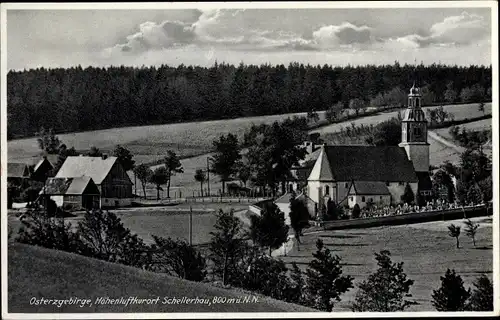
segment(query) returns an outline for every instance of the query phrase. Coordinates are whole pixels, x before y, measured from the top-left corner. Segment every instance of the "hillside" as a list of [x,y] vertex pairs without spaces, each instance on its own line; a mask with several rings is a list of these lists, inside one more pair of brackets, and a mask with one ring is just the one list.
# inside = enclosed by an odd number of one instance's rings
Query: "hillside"
[[[138,269],[97,260],[69,253],[15,243],[8,248],[8,311],[12,313],[43,313],[118,312],[310,312],[316,310],[259,296],[257,303],[223,304],[163,304],[163,297],[176,298],[196,298],[212,300],[213,297],[239,298],[256,295],[237,289],[227,290],[204,283],[191,282],[161,274],[143,271]],[[94,300],[99,297],[120,298],[131,296],[144,299],[160,297],[158,304],[146,305],[130,305],[125,308],[121,305],[95,305],[80,307],[76,305],[64,305],[59,308],[52,305],[31,305],[30,301],[33,297],[51,299],[69,299],[69,297]]]

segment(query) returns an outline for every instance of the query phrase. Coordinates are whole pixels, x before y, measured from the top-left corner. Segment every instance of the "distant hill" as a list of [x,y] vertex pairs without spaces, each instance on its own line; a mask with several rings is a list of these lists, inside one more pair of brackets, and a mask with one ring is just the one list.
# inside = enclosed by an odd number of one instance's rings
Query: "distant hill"
[[[8,247],[8,311],[12,313],[60,313],[114,312],[118,313],[135,312],[311,312],[316,310],[256,295],[239,289],[223,289],[204,283],[191,282],[165,275],[89,258],[82,256],[44,248],[15,243]],[[99,297],[120,298],[130,296],[141,298],[153,298],[160,297],[158,304],[154,305],[99,305],[94,304],[82,308],[77,305],[64,305],[60,308],[53,305],[30,305],[30,298],[62,299],[77,298],[94,300]],[[176,298],[196,298],[213,300],[212,297],[240,298],[246,296],[258,296],[258,303],[234,303],[203,305],[205,304],[162,304],[163,297]]]

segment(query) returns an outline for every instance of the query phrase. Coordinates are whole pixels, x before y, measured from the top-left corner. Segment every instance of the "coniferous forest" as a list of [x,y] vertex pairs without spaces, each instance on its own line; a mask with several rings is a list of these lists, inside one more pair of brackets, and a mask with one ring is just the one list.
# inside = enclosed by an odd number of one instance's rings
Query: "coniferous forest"
[[466,101],[491,99],[492,66],[471,66],[467,67],[436,65],[400,65],[397,61],[394,65],[333,67],[329,65],[315,66],[293,63],[287,65],[241,65],[216,64],[210,67],[188,66],[133,67],[83,68],[79,66],[67,69],[47,69],[43,68],[20,71],[10,71],[7,76],[8,88],[8,139],[33,136],[41,127],[53,128],[56,133],[91,130],[125,126],[159,124],[299,112],[314,110],[324,110],[340,101],[346,109],[351,99],[360,99],[368,103],[377,96],[398,87],[406,92],[415,79],[431,96],[432,102],[462,102],[460,92],[475,90],[484,93],[478,97],[468,93]]

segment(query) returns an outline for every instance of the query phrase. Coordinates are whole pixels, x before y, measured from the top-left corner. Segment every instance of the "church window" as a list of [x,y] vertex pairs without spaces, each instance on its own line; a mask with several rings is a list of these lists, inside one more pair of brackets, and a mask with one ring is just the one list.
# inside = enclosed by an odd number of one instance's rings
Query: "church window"
[[353,197],[351,195],[349,198],[350,201],[353,201]]
[[348,183],[346,181],[345,186],[345,188],[348,188]]
[[329,186],[326,186],[325,189],[325,195],[329,195],[329,190],[330,190]]
[[417,137],[421,137],[422,133],[422,129],[419,127],[415,127],[414,129],[413,127],[413,132],[416,138]]
[[365,202],[365,196],[362,196],[362,202]]

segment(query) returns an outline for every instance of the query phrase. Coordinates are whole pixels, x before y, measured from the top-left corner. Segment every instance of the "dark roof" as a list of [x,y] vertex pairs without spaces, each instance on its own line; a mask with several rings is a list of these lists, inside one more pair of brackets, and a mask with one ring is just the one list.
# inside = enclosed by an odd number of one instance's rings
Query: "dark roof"
[[418,178],[418,190],[421,191],[428,191],[432,189],[432,182],[430,176],[428,172],[416,172],[416,174]]
[[390,193],[385,182],[369,181],[355,181],[350,190],[354,190],[356,195],[390,195]]
[[418,180],[412,162],[408,160],[406,152],[403,148],[396,146],[385,146],[381,147],[375,146],[326,146],[325,149],[332,174],[337,181],[386,181],[417,182]]
[[9,178],[28,178],[29,176],[29,171],[28,166],[24,163],[8,163],[7,174]]

